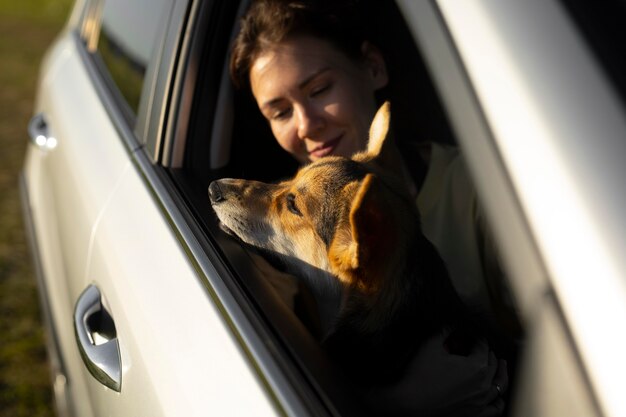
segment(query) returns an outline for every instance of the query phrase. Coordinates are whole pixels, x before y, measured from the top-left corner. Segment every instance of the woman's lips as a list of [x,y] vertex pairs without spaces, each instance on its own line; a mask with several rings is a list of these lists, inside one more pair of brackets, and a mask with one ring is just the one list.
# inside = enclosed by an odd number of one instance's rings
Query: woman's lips
[[320,158],[331,154],[334,150],[341,139],[343,135],[341,135],[336,138],[322,144],[313,149],[314,150],[309,151],[309,155],[314,158]]

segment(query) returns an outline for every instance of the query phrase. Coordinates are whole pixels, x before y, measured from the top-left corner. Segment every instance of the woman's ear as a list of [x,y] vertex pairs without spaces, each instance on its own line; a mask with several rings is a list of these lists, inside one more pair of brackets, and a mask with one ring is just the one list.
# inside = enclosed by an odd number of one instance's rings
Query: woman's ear
[[361,48],[363,60],[375,90],[385,87],[388,83],[388,75],[384,58],[379,49],[368,41],[364,41]]

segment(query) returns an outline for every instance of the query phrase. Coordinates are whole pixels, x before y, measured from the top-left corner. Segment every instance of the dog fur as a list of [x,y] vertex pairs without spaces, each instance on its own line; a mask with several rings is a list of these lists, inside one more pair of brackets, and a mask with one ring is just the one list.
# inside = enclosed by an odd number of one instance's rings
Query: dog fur
[[464,317],[463,308],[451,285],[445,266],[434,247],[421,233],[418,211],[400,172],[399,156],[390,136],[390,105],[386,102],[378,111],[371,127],[367,150],[348,158],[330,156],[302,167],[293,179],[276,184],[234,179],[223,179],[212,182],[209,188],[211,203],[224,229],[248,244],[279,256],[290,272],[306,281],[317,302],[326,347],[350,370],[359,370],[364,362],[379,375],[396,375],[420,343],[430,336],[446,327],[458,328]]

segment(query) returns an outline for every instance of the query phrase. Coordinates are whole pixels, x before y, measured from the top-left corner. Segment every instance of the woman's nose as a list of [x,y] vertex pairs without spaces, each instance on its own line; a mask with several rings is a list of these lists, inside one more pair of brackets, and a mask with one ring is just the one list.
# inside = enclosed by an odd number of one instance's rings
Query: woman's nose
[[307,105],[309,106],[302,106],[298,111],[298,124],[297,128],[298,136],[302,141],[306,138],[314,138],[322,132],[326,123],[323,112],[315,108],[315,106]]

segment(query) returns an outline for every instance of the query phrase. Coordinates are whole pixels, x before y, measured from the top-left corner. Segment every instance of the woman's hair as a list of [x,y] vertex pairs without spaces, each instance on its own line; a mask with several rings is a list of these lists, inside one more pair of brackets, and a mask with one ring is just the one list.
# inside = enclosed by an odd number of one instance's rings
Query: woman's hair
[[369,40],[366,33],[360,0],[254,0],[241,22],[241,26],[233,45],[230,66],[231,78],[237,87],[247,86],[249,82],[249,72],[255,60],[264,52],[293,35],[310,35],[327,41],[350,58],[357,60],[362,57],[361,46],[365,40]]

